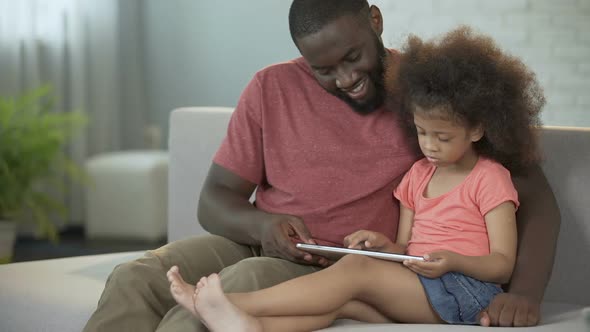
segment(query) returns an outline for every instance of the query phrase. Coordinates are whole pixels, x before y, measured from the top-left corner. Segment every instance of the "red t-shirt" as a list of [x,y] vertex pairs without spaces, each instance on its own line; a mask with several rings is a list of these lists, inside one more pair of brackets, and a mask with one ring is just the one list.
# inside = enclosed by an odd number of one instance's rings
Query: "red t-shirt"
[[315,240],[320,244],[341,245],[345,236],[359,229],[379,231],[395,240],[400,207],[390,194],[417,157],[408,144],[395,113],[382,109],[365,116],[356,113],[344,102],[324,90],[318,83],[302,57],[291,61],[270,66],[258,72],[245,89],[231,118],[226,136],[214,158],[214,162],[247,180],[257,184],[256,203],[258,208],[267,212],[293,215],[302,218]]

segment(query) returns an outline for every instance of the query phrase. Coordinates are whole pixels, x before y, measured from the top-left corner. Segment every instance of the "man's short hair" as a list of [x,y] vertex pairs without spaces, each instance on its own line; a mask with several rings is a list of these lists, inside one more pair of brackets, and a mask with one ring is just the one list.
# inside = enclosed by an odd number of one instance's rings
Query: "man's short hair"
[[290,8],[289,15],[289,25],[291,36],[297,46],[297,39],[310,35],[319,31],[327,24],[345,15],[358,15],[362,13],[368,14],[369,6],[366,0],[294,0]]

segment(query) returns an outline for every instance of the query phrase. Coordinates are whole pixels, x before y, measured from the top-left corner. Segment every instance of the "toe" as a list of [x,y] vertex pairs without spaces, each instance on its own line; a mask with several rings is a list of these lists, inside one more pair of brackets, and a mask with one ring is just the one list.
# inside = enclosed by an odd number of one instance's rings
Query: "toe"
[[173,280],[179,283],[186,283],[182,277],[178,270],[174,270],[176,271],[171,271],[170,275]]
[[209,276],[207,281],[212,284],[217,286],[218,285],[220,284],[220,280],[219,275],[214,273]]
[[172,283],[176,282],[177,279],[175,277],[172,273],[167,273],[167,275],[166,275],[169,282]]

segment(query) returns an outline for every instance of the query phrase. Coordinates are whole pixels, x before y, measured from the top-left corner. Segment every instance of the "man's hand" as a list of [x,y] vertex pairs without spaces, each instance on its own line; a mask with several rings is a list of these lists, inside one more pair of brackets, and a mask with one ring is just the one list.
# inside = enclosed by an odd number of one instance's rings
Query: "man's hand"
[[344,238],[343,243],[344,247],[354,249],[362,249],[360,250],[368,249],[378,251],[386,252],[392,249],[394,245],[392,241],[383,234],[378,232],[364,230],[360,230],[349,235]]
[[454,267],[459,256],[459,254],[449,251],[437,251],[424,255],[424,261],[414,260],[406,260],[402,263],[411,270],[416,273],[429,278],[437,278],[450,271],[455,271]]
[[495,296],[488,308],[481,312],[479,321],[481,326],[521,327],[530,326],[534,326],[538,324],[540,316],[540,303],[533,299],[521,295],[508,293],[502,293]]
[[260,239],[265,255],[272,257],[276,257],[299,263],[326,266],[330,263],[326,258],[314,255],[296,248],[294,239],[298,239],[305,243],[315,244],[307,228],[301,219],[297,217],[289,215],[269,214],[270,220],[261,221],[262,229]]

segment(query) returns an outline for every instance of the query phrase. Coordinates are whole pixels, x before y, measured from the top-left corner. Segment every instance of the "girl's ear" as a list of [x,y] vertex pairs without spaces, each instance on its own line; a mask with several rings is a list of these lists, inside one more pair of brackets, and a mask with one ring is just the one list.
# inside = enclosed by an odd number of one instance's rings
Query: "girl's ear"
[[472,129],[471,128],[470,138],[472,142],[476,142],[480,140],[483,136],[484,134],[484,130],[482,125],[477,125],[477,126]]

